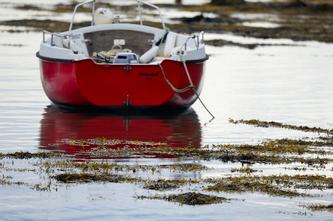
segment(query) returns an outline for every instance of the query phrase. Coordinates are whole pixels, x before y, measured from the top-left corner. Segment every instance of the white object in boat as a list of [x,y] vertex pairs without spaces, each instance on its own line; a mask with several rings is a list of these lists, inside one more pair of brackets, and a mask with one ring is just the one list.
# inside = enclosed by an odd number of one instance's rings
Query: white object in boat
[[153,60],[156,56],[159,50],[159,46],[153,45],[155,46],[151,46],[153,47],[151,48],[141,56],[139,60],[141,62],[139,63],[144,63],[144,64],[148,63]]
[[94,16],[94,20],[96,25],[103,24],[108,24],[113,23],[114,16],[111,10],[107,8],[98,8],[95,12]]
[[121,53],[117,53],[113,61],[114,64],[133,64],[138,63],[137,55],[135,53],[127,52],[119,52]]

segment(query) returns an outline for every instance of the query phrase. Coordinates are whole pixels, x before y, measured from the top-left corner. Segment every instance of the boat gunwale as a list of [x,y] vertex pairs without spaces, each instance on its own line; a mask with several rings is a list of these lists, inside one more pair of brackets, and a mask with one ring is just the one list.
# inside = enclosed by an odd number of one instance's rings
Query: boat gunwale
[[[138,66],[145,65],[143,66],[155,65],[159,65],[155,63],[147,63],[129,64],[122,64],[104,63],[96,63],[93,59],[89,57],[82,59],[77,59],[79,60],[73,59],[63,59],[47,57],[40,55],[38,50],[38,52],[36,52],[36,57],[37,57],[42,60],[47,61],[55,62],[70,63],[81,62],[79,61],[89,60],[93,61],[96,65],[101,65],[120,66]],[[207,54],[206,57],[201,59],[191,60],[187,60],[184,62],[189,63],[201,63],[206,61],[210,58],[209,57]],[[160,64],[164,61],[166,60],[178,62],[183,62],[181,61],[175,60],[168,58],[164,58],[160,63]]]

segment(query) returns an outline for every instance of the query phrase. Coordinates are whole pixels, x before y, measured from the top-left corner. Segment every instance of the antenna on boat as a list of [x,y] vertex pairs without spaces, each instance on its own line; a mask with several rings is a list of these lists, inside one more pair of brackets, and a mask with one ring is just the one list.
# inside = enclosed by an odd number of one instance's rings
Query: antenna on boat
[[137,1],[138,5],[138,9],[140,21],[140,25],[143,25],[142,10],[142,3],[139,1]]

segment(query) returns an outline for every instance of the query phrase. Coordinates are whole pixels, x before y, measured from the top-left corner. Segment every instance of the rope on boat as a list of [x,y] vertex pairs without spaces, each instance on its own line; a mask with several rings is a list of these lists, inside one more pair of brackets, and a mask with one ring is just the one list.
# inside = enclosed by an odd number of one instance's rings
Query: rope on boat
[[190,81],[190,85],[186,86],[188,87],[182,88],[180,89],[175,87],[169,80],[166,76],[165,71],[164,73],[164,69],[161,64],[162,63],[159,63],[159,67],[160,67],[162,73],[165,80],[174,92],[178,93],[182,93],[186,92],[190,90],[194,87],[192,81]]
[[204,108],[210,115],[213,118],[209,121],[211,122],[215,117],[207,107],[202,100],[199,94],[195,88],[192,80],[187,67],[186,62],[185,60],[181,59],[182,63],[183,63],[184,69],[188,79],[189,83],[189,84],[187,87],[179,89],[180,88],[177,88],[170,82],[165,73],[164,70],[163,66],[159,62],[159,66],[163,75],[165,80],[174,92],[179,93],[183,93],[188,91],[191,90],[193,91]]

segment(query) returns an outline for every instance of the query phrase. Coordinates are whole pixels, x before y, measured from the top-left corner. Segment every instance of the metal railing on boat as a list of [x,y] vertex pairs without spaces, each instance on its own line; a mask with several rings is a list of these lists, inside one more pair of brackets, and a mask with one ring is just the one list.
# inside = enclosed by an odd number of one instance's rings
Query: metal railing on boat
[[[142,8],[143,5],[149,6],[150,7],[156,9],[159,15],[163,29],[166,30],[166,27],[165,22],[160,9],[159,7],[153,4],[149,3],[145,1],[140,0],[136,0],[138,7],[140,22],[141,25],[143,25]],[[72,19],[69,27],[69,31],[71,31],[72,30],[75,18],[78,8],[86,4],[91,3],[92,3],[92,10],[91,15],[92,13],[92,19],[91,23],[92,27],[95,23],[94,18],[96,4],[96,0],[87,0],[76,5],[74,9]]]
[[[58,37],[62,39],[64,39],[68,37],[70,37],[70,35],[66,35],[57,33],[50,32],[45,30],[44,29],[42,33],[43,35],[43,43],[47,42],[46,41],[46,34],[49,34],[51,36],[50,43],[51,46],[55,46],[54,40],[54,36]],[[68,45],[65,47],[69,49],[70,47],[70,41],[68,41]]]

